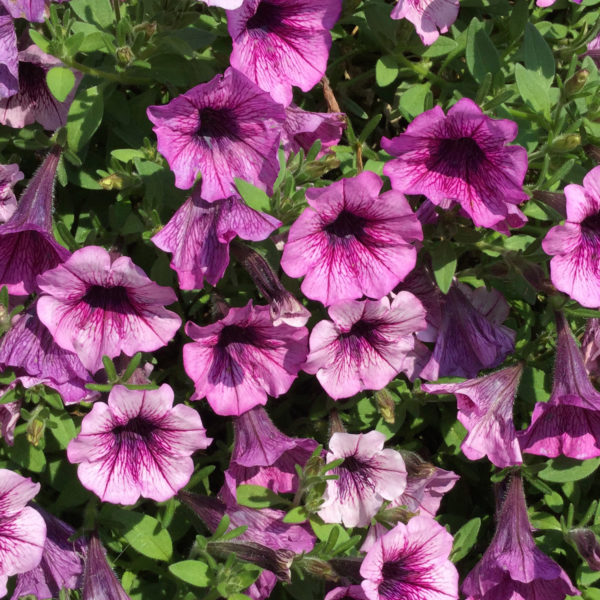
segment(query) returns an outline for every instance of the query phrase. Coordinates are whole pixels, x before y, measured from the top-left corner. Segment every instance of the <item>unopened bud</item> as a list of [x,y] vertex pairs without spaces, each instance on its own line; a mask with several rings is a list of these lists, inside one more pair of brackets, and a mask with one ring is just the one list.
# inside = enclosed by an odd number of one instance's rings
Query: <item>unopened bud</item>
[[401,507],[394,507],[385,509],[379,511],[376,516],[376,520],[382,523],[387,523],[393,525],[397,524],[399,522],[406,524],[410,519],[418,514],[407,510]]
[[591,158],[597,163],[600,164],[600,148],[591,144],[589,144],[583,147],[587,155]]
[[37,447],[43,437],[45,430],[45,423],[43,420],[36,417],[36,418],[31,419],[27,426],[26,435],[27,439],[33,446]]
[[4,305],[0,304],[0,334],[5,332],[9,329],[11,325],[11,321],[10,314],[8,310]]
[[122,190],[124,186],[125,181],[124,177],[117,173],[112,173],[112,174],[101,179],[98,182],[101,187],[106,190]]
[[108,564],[105,557],[105,552],[99,539],[94,532],[89,541],[83,579],[83,589],[82,596],[83,600],[131,600],[125,592],[123,588]]
[[312,179],[316,179],[337,168],[341,165],[340,160],[331,155],[328,155],[321,160],[308,162],[303,167],[303,172]]
[[332,566],[327,561],[317,558],[306,556],[301,558],[300,566],[307,572],[317,577],[332,581],[337,581],[338,577]]
[[547,205],[564,217],[566,217],[566,197],[564,193],[539,190],[533,190],[533,197]]
[[565,92],[568,97],[572,96],[578,93],[583,88],[587,81],[590,75],[589,71],[585,69],[581,69],[566,81],[565,86]]
[[550,146],[550,151],[558,153],[570,152],[578,148],[581,144],[581,135],[574,133],[570,133],[559,136],[553,140]]
[[414,452],[403,450],[402,449],[401,454],[404,460],[408,477],[419,479],[424,479],[430,477],[436,472],[436,466],[426,461]]
[[592,571],[600,571],[600,545],[596,536],[591,529],[583,528],[576,528],[569,531],[568,536],[575,544],[579,553],[585,560]]
[[383,389],[378,391],[374,395],[378,410],[384,421],[389,424],[395,424],[395,412],[396,404],[394,399],[388,390]]
[[116,49],[116,55],[117,61],[119,65],[124,67],[129,65],[133,61],[135,57],[130,47],[128,46],[123,46]]

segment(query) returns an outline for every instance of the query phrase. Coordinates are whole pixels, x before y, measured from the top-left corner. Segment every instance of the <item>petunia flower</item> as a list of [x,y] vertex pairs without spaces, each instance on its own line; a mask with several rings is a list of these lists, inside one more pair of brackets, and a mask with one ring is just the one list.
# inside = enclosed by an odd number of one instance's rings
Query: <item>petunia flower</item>
[[48,12],[48,5],[52,2],[57,2],[62,3],[69,0],[0,0],[0,4],[10,13],[13,18],[23,18],[31,22],[37,22],[42,23],[46,19]]
[[174,254],[170,265],[177,273],[181,289],[202,289],[205,279],[214,286],[223,276],[229,261],[229,243],[235,236],[254,241],[262,241],[281,225],[281,222],[267,214],[256,211],[247,206],[240,197],[234,196],[209,203],[200,198],[197,190],[177,211],[163,229],[151,238],[153,243],[162,250]]
[[268,306],[253,306],[250,300],[245,307],[230,309],[226,317],[211,325],[200,327],[192,322],[186,324],[185,333],[195,341],[183,347],[183,358],[185,371],[195,383],[194,400],[206,397],[213,410],[220,415],[240,415],[258,405],[266,405],[267,395],[275,397],[287,392],[306,359],[308,331],[305,327],[292,327],[286,324],[273,325]]
[[231,65],[243,73],[263,89],[269,92],[278,103],[288,106],[292,99],[292,86],[297,86],[306,92],[313,88],[321,79],[325,73],[331,42],[330,30],[338,19],[341,9],[341,0],[326,0],[322,2],[315,0],[244,0],[241,7],[228,13],[228,29],[234,45],[230,58]]
[[600,307],[600,272],[597,266],[600,255],[600,165],[588,172],[583,181],[583,186],[572,184],[566,186],[565,191],[567,206],[567,215],[565,223],[551,228],[542,242],[542,247],[545,253],[554,256],[550,262],[551,280],[555,287],[586,307]]
[[364,580],[361,584],[368,600],[397,600],[401,598],[410,598],[416,600],[458,600],[458,572],[448,558],[453,544],[452,536],[443,527],[430,517],[424,516],[417,516],[410,519],[408,524],[399,523],[386,534],[377,540],[367,553],[360,568],[360,573]]
[[383,182],[379,175],[366,171],[354,177],[343,179],[323,188],[313,188],[305,191],[309,205],[291,227],[281,260],[282,269],[291,277],[305,277],[300,289],[309,298],[330,305],[340,301],[357,299],[365,295],[376,300],[389,293],[414,268],[416,261],[416,250],[412,243],[422,239],[422,228],[404,196],[393,190],[379,194]]
[[17,42],[13,19],[2,4],[0,4],[0,58],[2,61],[0,68],[0,98],[5,98],[16,94],[19,90],[19,66]]
[[107,404],[96,402],[91,411],[83,420],[80,434],[70,442],[67,451],[69,461],[78,465],[78,477],[84,486],[98,495],[102,501],[124,504],[134,504],[140,496],[162,502],[172,497],[189,481],[194,469],[192,455],[196,450],[208,448],[212,440],[207,437],[199,415],[194,409],[183,404],[173,405],[174,392],[167,384],[163,384],[158,390],[130,390],[123,386],[115,386],[110,393]]
[[457,400],[458,410],[458,420],[464,425],[468,432],[467,436],[461,445],[462,452],[471,460],[476,460],[486,455],[495,466],[502,468],[523,463],[513,419],[513,405],[523,368],[521,362],[480,378],[467,380],[459,383],[437,384],[426,384],[421,387],[426,392],[436,394],[454,394]]
[[106,558],[106,552],[99,539],[97,533],[94,532],[89,539],[87,556],[85,561],[84,578],[82,590],[82,600],[130,600],[112,569],[108,564]]
[[385,435],[377,431],[371,431],[365,434],[352,434],[337,432],[331,436],[326,462],[329,463],[339,459],[344,459],[340,465],[331,470],[330,474],[337,475],[338,479],[328,481],[324,496],[324,501],[317,513],[326,523],[343,523],[345,527],[366,527],[375,515],[385,500],[392,500],[403,493],[406,487],[406,468],[400,452],[390,449],[384,449]]
[[583,358],[564,316],[558,312],[556,317],[558,339],[557,343],[553,385],[551,396],[547,402],[536,402],[530,423],[528,429],[517,433],[522,452],[550,457],[562,455],[581,460],[600,456],[600,394],[591,384],[583,363]]
[[511,479],[505,499],[498,514],[496,531],[491,543],[480,561],[467,576],[461,588],[468,600],[510,600],[518,598],[528,599],[563,600],[566,595],[575,595],[580,593],[572,585],[567,575],[559,565],[537,548],[532,533],[532,528],[528,518],[521,476],[514,474]]
[[600,571],[600,544],[593,530],[586,528],[574,528],[569,530],[567,538],[574,543],[578,551],[586,562],[590,570],[595,571]]
[[229,67],[223,75],[217,75],[209,82],[200,84],[163,106],[150,106],[147,110],[148,118],[155,124],[154,130],[158,139],[158,149],[165,157],[175,175],[175,186],[185,190],[192,186],[198,173],[202,173],[201,196],[207,202],[228,198],[237,191],[234,185],[234,178],[242,178],[270,194],[279,170],[278,150],[282,125],[285,119],[284,108],[240,72]]
[[242,4],[244,0],[200,0],[208,6],[214,6],[228,10],[233,10],[239,8]]
[[37,291],[36,282],[37,275],[55,267],[70,256],[70,252],[56,241],[53,234],[52,217],[55,176],[61,150],[56,146],[48,155],[27,186],[21,197],[16,210],[7,222],[0,226],[0,287],[6,284],[9,294],[25,295]]
[[25,505],[40,491],[40,485],[12,471],[5,469],[0,469],[0,597],[7,593],[6,584],[8,576],[26,572],[37,566],[41,562],[46,535],[46,525],[42,516],[33,508]]
[[600,32],[594,39],[589,42],[587,46],[587,50],[584,54],[584,56],[590,56],[595,61],[596,65],[600,64]]
[[0,223],[8,221],[17,208],[17,201],[13,189],[14,185],[24,177],[17,164],[10,164],[6,165],[0,165]]
[[76,251],[64,264],[39,276],[37,282],[42,294],[37,304],[38,317],[50,331],[59,346],[77,354],[84,366],[93,373],[102,367],[102,356],[117,357],[122,351],[130,357],[139,351],[152,351],[166,345],[173,337],[182,323],[178,315],[163,307],[176,301],[176,296],[172,289],[158,285],[150,280],[140,268],[133,264],[129,257],[122,256],[112,260],[111,255],[103,248],[96,246],[88,246]]
[[527,167],[527,152],[522,146],[506,146],[517,136],[517,126],[513,121],[503,119],[497,120],[487,117],[473,101],[463,97],[445,115],[439,106],[427,111],[415,118],[402,135],[392,139],[382,138],[382,148],[395,157],[384,166],[384,174],[390,177],[393,188],[410,195],[423,194],[435,204],[447,209],[457,202],[473,221],[476,226],[489,227],[508,234],[508,227],[521,227],[527,219],[516,206],[528,198],[522,187]]
[[[21,401],[6,403],[0,405],[0,437],[5,440],[6,444],[10,446],[14,445],[14,429],[20,417]],[[4,389],[0,389],[0,397],[9,390],[14,381]]]
[[455,21],[457,17],[459,8],[459,4],[458,0],[399,0],[390,15],[392,19],[400,19],[405,18],[413,24],[423,44],[430,45],[434,43],[440,35],[448,32],[449,28]]
[[350,585],[352,586],[341,587],[337,587],[328,592],[324,599],[325,600],[367,600],[362,587],[359,585]]
[[581,350],[583,355],[585,368],[592,377],[600,377],[600,319],[596,318],[592,318],[587,321],[586,329],[581,342]]
[[346,398],[366,389],[380,390],[401,372],[408,372],[412,367],[412,355],[415,345],[414,333],[426,326],[424,309],[416,297],[408,292],[401,292],[391,301],[386,296],[378,301],[345,301],[330,307],[328,311],[332,321],[322,320],[314,326],[310,338],[310,352],[303,370],[316,375],[323,388],[333,399]]

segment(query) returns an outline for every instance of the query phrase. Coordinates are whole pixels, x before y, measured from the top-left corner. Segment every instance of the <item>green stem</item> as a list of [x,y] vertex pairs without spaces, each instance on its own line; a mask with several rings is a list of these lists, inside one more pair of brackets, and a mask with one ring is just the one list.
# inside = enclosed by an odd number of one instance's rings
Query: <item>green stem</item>
[[426,78],[444,87],[448,86],[448,82],[433,73],[428,69],[424,67],[419,63],[416,63],[409,60],[402,54],[396,54],[395,57],[398,63],[407,68],[411,69],[414,73],[418,75],[420,79]]
[[144,85],[152,83],[154,81],[149,78],[143,78],[129,77],[114,72],[110,72],[94,68],[69,58],[62,57],[62,60],[65,65],[86,74],[122,84],[137,85]]

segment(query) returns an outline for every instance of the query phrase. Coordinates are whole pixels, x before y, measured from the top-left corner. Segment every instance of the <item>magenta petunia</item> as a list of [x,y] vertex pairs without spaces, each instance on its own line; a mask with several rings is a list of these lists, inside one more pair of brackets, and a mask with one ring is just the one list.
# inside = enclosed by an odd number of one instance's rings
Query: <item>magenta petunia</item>
[[89,540],[84,572],[84,577],[82,589],[82,600],[131,600],[124,590],[118,579],[106,560],[106,552],[100,541],[96,532],[93,532]]
[[251,300],[245,307],[229,309],[226,317],[211,325],[201,327],[191,322],[186,323],[185,333],[195,341],[183,347],[184,368],[195,384],[194,400],[206,397],[213,410],[220,415],[240,415],[258,405],[266,404],[268,396],[276,397],[287,392],[306,359],[308,331],[305,327],[294,327],[284,324],[273,326],[268,306],[253,306]]
[[[14,429],[20,417],[21,401],[0,404],[0,437],[11,447],[14,443]],[[12,386],[16,385],[18,379],[10,383],[6,388],[0,388],[0,397],[10,390]]]
[[292,86],[297,86],[306,92],[313,88],[321,79],[325,73],[331,42],[330,30],[338,19],[341,9],[341,0],[245,0],[240,8],[228,13],[228,28],[234,46],[230,58],[231,65],[242,72],[261,88],[269,92],[276,101],[286,106],[292,101]]
[[409,598],[413,600],[458,600],[458,572],[448,557],[452,549],[453,538],[443,527],[430,517],[424,516],[417,516],[410,519],[408,524],[398,523],[393,529],[377,540],[367,553],[360,568],[360,573],[364,580],[361,584],[368,600],[397,600],[401,598]]
[[256,211],[246,205],[241,198],[234,196],[209,203],[201,199],[197,190],[178,210],[162,230],[152,237],[152,242],[161,249],[173,255],[171,266],[177,273],[181,289],[202,289],[205,280],[214,286],[222,278],[229,261],[229,243],[236,236],[253,241],[262,241],[281,225],[281,222],[267,214]]
[[42,516],[33,508],[25,505],[40,491],[40,485],[12,471],[5,469],[0,469],[0,597],[7,593],[6,584],[8,576],[29,571],[40,563],[46,538],[46,525]]
[[65,263],[38,277],[37,283],[43,294],[38,301],[37,310],[39,318],[50,331],[59,346],[76,354],[87,369],[94,372],[102,367],[102,356],[116,357],[122,352],[130,356],[139,351],[152,351],[166,345],[173,337],[181,325],[181,319],[173,312],[167,310],[163,307],[176,301],[176,296],[172,289],[155,284],[126,255],[115,259],[102,247],[88,246],[76,251]]
[[551,279],[554,286],[584,306],[596,308],[600,306],[600,165],[588,172],[583,181],[583,186],[572,184],[565,186],[567,216],[564,224],[551,228],[542,242],[542,247],[545,253],[554,257],[550,262]]
[[414,360],[413,353],[415,345],[414,332],[425,328],[425,312],[419,300],[409,292],[400,292],[391,302],[387,296],[378,301],[346,301],[331,306],[328,311],[332,321],[321,321],[315,325],[310,336],[310,353],[302,370],[316,375],[323,388],[333,399],[346,398],[366,389],[382,390],[398,373],[411,371]]
[[367,526],[386,500],[392,500],[402,494],[406,487],[406,468],[400,452],[390,449],[384,449],[385,435],[377,431],[370,431],[365,434],[352,434],[337,432],[331,436],[326,462],[329,463],[342,458],[342,463],[330,471],[330,474],[337,475],[338,479],[328,481],[324,496],[324,501],[317,513],[326,523],[343,523],[345,527],[363,527]]
[[208,448],[212,440],[207,437],[199,415],[194,409],[183,404],[173,406],[174,392],[166,383],[156,390],[130,390],[123,386],[115,386],[110,393],[107,404],[96,402],[91,411],[83,420],[80,434],[68,444],[67,453],[69,461],[79,465],[77,472],[82,485],[98,495],[103,501],[122,504],[134,504],[140,496],[162,502],[172,497],[189,481],[194,469],[192,455],[196,450]]
[[513,406],[523,368],[520,363],[479,378],[458,383],[436,384],[426,384],[421,387],[426,392],[436,394],[454,394],[457,400],[458,410],[458,420],[464,425],[468,432],[467,436],[460,446],[466,457],[474,461],[486,455],[490,461],[499,468],[522,464],[522,459],[513,419]]
[[584,359],[585,368],[592,377],[600,377],[600,319],[596,318],[588,319],[586,329],[581,342],[581,348]]
[[413,24],[417,33],[424,45],[431,45],[437,40],[440,34],[447,33],[450,27],[455,21],[457,17],[459,8],[459,4],[458,0],[398,0],[396,5],[391,12],[391,19],[400,19],[405,18]]
[[589,56],[595,61],[596,65],[600,65],[600,33],[594,39],[589,42],[587,46],[587,50],[584,56]]
[[17,209],[17,201],[13,189],[14,185],[24,177],[17,164],[10,164],[6,165],[0,165],[0,223],[8,221]]
[[366,171],[354,177],[343,179],[323,188],[308,189],[306,195],[309,205],[291,227],[281,261],[282,268],[291,277],[305,277],[300,289],[309,298],[330,305],[340,301],[357,299],[363,296],[378,299],[389,293],[415,267],[417,251],[412,243],[423,238],[421,227],[406,199],[401,193],[392,190],[379,195],[383,180],[375,173]]
[[507,146],[517,135],[517,123],[503,119],[498,120],[487,117],[473,101],[463,97],[444,115],[443,110],[438,106],[416,117],[403,134],[393,139],[382,138],[382,147],[396,158],[385,164],[383,173],[390,177],[393,188],[410,195],[423,194],[434,203],[446,209],[457,202],[477,226],[489,227],[508,234],[508,227],[521,227],[527,219],[515,206],[528,198],[522,187],[528,164],[526,150],[520,146]]
[[0,57],[1,61],[0,70],[0,98],[5,98],[16,94],[19,90],[19,66],[17,40],[12,16],[5,9],[3,5],[0,5]]
[[352,586],[341,587],[337,587],[328,592],[324,599],[325,600],[367,600],[362,587],[359,585],[350,585]]
[[548,402],[537,402],[533,412],[530,425],[526,430],[517,433],[522,452],[550,457],[562,455],[581,460],[600,456],[600,394],[592,385],[585,369],[582,355],[563,315],[559,313],[557,317],[557,332],[558,336],[552,393]]
[[532,528],[528,518],[522,482],[519,475],[512,475],[506,495],[498,515],[496,531],[491,543],[480,561],[468,575],[462,585],[461,590],[467,596],[467,600],[504,600],[523,599],[564,600],[565,596],[580,594],[570,582],[569,578],[559,565],[537,548],[532,533]]
[[52,212],[53,208],[54,181],[60,156],[60,149],[56,146],[47,156],[21,196],[17,208],[8,221],[0,226],[0,287],[6,284],[9,294],[24,295],[37,291],[36,278],[39,274],[55,267],[70,256],[70,252],[56,241],[53,234]]
[[270,194],[279,170],[278,151],[282,126],[285,119],[284,108],[244,75],[235,69],[229,67],[223,75],[217,75],[209,82],[200,84],[163,106],[150,106],[147,110],[148,118],[155,124],[154,131],[158,139],[158,149],[165,157],[175,175],[175,185],[184,190],[192,186],[198,173],[202,173],[201,196],[207,202],[228,198],[237,193],[233,178],[242,178]]

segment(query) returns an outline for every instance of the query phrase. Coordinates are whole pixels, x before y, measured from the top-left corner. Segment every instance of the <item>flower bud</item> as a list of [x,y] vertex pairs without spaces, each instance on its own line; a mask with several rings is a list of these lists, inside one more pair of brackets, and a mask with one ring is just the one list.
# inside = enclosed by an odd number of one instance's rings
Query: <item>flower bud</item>
[[133,52],[129,46],[123,46],[116,49],[116,55],[117,61],[120,66],[126,67],[134,60],[135,56]]
[[577,148],[581,145],[581,135],[574,133],[570,133],[559,136],[551,143],[550,148],[551,151],[557,153],[571,152]]
[[565,93],[567,97],[573,96],[579,92],[583,88],[587,81],[589,76],[589,71],[585,69],[581,69],[566,81],[565,86]]
[[395,424],[395,409],[396,405],[394,399],[387,389],[383,389],[375,392],[374,396],[375,398],[378,410],[384,421],[389,424]]
[[45,421],[37,417],[33,417],[29,422],[27,426],[26,435],[28,441],[35,447],[37,447],[44,435],[45,429]]
[[117,578],[106,561],[104,548],[95,532],[90,538],[84,572],[83,594],[82,595],[83,600],[131,600],[124,590]]
[[600,571],[600,545],[596,536],[592,530],[587,528],[576,528],[569,531],[568,537],[576,546],[579,553],[586,561],[590,569],[594,571]]
[[11,321],[10,314],[8,310],[4,305],[0,304],[0,334],[5,333],[9,329],[11,325]]

